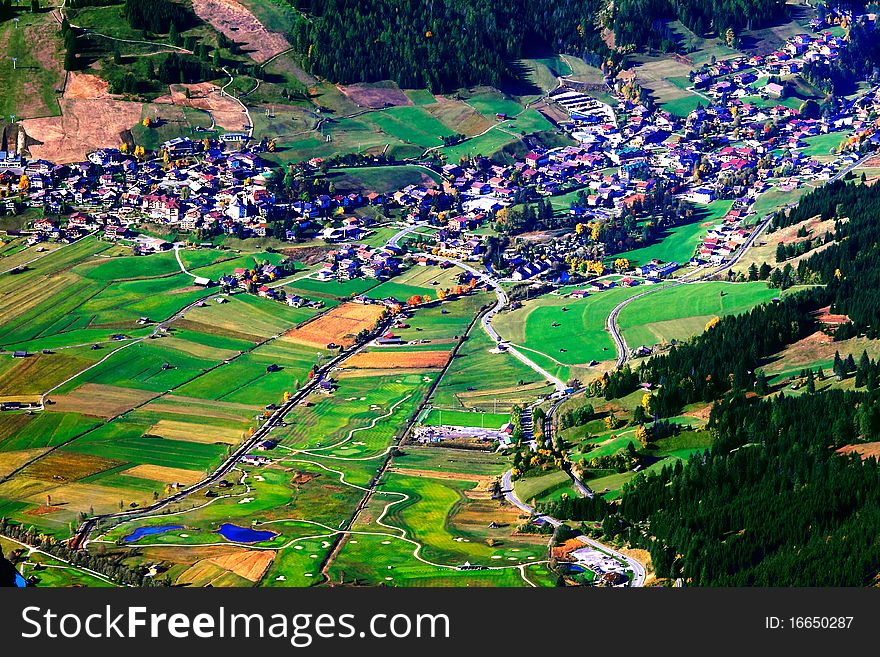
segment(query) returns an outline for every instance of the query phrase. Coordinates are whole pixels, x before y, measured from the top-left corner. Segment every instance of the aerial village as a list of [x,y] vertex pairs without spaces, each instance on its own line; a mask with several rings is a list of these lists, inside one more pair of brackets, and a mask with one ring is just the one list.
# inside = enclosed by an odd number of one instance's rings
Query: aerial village
[[[362,277],[389,279],[399,273],[407,243],[370,246],[360,243],[377,217],[437,228],[429,237],[417,237],[419,250],[438,260],[481,261],[501,215],[513,206],[538,202],[550,209],[553,198],[571,194],[572,203],[548,211],[563,216],[536,241],[513,233],[494,272],[504,281],[546,279],[558,283],[594,280],[592,290],[665,278],[684,266],[721,265],[746,241],[756,220],[755,201],[772,186],[784,193],[801,187],[808,180],[827,180],[877,146],[880,91],[876,86],[822,115],[806,102],[799,108],[783,101],[788,89],[780,80],[811,60],[832,64],[845,44],[841,38],[822,31],[790,37],[783,48],[766,55],[707,62],[691,73],[692,91],[706,99],[684,118],[650,107],[623,77],[609,87],[617,107],[599,101],[567,82],[548,96],[570,119],[559,124],[573,143],[553,149],[536,149],[513,163],[499,163],[477,156],[453,163],[435,159],[419,162],[442,176],[442,185],[411,185],[388,194],[321,194],[307,200],[278,200],[272,182],[279,172],[261,157],[267,142],[253,143],[246,137],[197,140],[183,137],[166,142],[155,155],[110,148],[93,151],[86,162],[58,166],[44,160],[25,161],[11,152],[0,154],[0,212],[20,212],[25,207],[42,208],[44,218],[35,220],[28,240],[69,242],[95,232],[129,246],[136,255],[174,248],[169,241],[137,233],[133,226],[152,223],[197,236],[274,237],[283,241],[319,240],[334,246],[313,276],[317,281],[346,280]],[[616,259],[597,240],[595,227],[637,212],[660,185],[697,209],[722,199],[732,201],[729,210],[709,227],[689,262],[630,262]],[[273,266],[257,272],[231,272],[217,281],[203,281],[275,298],[271,283],[286,272]],[[810,137],[840,133],[834,155],[810,156],[805,151]],[[592,255],[588,267],[574,265],[571,254],[587,247]],[[315,176],[327,169],[323,160],[315,159],[298,165]],[[627,276],[602,283],[603,276],[614,273]],[[208,248],[213,244],[193,237],[191,242]],[[294,305],[309,301],[278,298]]]

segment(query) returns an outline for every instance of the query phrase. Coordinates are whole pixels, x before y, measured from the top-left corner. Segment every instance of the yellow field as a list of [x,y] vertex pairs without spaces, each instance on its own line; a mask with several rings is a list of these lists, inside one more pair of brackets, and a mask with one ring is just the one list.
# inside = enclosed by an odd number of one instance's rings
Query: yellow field
[[[67,513],[94,508],[96,513],[107,513],[119,510],[119,503],[123,502],[126,507],[131,501],[143,505],[151,501],[151,496],[142,492],[123,488],[80,483],[76,483],[42,490],[23,499],[23,501],[35,504],[45,504],[47,491],[51,496],[53,505],[63,507]],[[40,482],[46,484],[49,482]]]
[[26,463],[46,452],[50,448],[38,448],[36,449],[28,449],[24,450],[0,452],[0,477],[6,476]]
[[169,439],[211,444],[217,443],[236,444],[240,441],[241,432],[235,429],[224,427],[217,427],[209,425],[162,419],[150,428],[148,433]]
[[210,562],[253,582],[258,582],[266,571],[274,558],[275,552],[271,550],[243,550],[238,552],[212,558]]
[[197,483],[203,479],[203,472],[148,464],[142,464],[125,470],[122,474],[149,480],[160,482],[164,484],[177,483],[187,486]]

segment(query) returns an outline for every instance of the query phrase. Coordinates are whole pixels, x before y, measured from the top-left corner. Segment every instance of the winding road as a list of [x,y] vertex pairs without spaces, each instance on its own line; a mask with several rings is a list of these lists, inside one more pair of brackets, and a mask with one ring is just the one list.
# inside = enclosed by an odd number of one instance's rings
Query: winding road
[[[646,579],[646,571],[645,566],[635,559],[629,556],[619,552],[608,546],[583,535],[578,535],[577,540],[608,554],[620,561],[626,563],[628,568],[632,571],[632,579],[629,587],[643,587]],[[502,492],[507,501],[524,512],[553,526],[558,527],[563,524],[560,520],[548,515],[539,513],[533,508],[518,498],[514,490],[512,479],[512,471],[508,470],[503,476],[501,484]]]

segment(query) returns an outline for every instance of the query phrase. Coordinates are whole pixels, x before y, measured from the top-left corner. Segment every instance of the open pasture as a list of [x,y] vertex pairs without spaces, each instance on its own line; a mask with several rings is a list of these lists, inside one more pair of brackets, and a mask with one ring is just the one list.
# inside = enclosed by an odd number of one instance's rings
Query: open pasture
[[203,422],[186,422],[174,420],[162,419],[149,429],[149,434],[170,439],[212,444],[217,443],[232,445],[236,444],[241,440],[243,432],[236,429]]
[[623,331],[628,344],[632,346],[666,343],[674,339],[684,340],[703,331],[707,323],[714,317],[743,313],[758,305],[769,302],[780,295],[778,290],[772,290],[763,282],[740,283],[706,282],[690,285],[680,286],[661,291],[633,302],[621,311],[618,322]]
[[54,412],[54,408],[52,412],[44,412],[34,415],[27,415],[19,413],[5,413],[0,416],[0,452],[52,447],[64,443],[98,425],[99,420],[75,413]]

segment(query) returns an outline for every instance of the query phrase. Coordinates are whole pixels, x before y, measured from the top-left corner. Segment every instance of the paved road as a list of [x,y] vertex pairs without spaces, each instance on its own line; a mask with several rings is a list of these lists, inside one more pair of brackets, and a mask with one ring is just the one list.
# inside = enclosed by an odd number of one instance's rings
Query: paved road
[[[576,538],[582,542],[609,554],[614,557],[626,563],[633,574],[630,587],[644,587],[646,576],[645,566],[633,558],[623,554],[606,545],[585,536],[581,535]],[[538,514],[534,508],[523,502],[516,496],[512,482],[512,471],[508,470],[502,477],[501,485],[504,496],[507,501],[524,512],[555,527],[561,526],[562,522],[557,519],[545,514]]]

